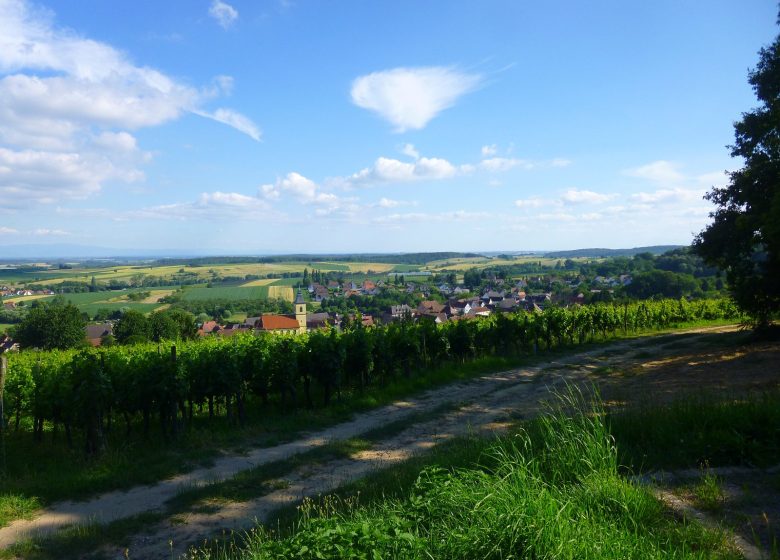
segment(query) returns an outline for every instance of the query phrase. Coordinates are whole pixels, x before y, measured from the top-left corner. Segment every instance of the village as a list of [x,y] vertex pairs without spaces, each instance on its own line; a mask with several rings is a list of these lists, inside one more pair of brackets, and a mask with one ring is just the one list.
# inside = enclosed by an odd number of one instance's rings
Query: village
[[[341,329],[358,320],[364,328],[403,320],[418,321],[431,321],[437,324],[518,311],[541,312],[550,304],[565,306],[583,304],[603,291],[612,293],[614,288],[630,284],[632,276],[596,277],[589,285],[581,279],[572,279],[563,284],[565,295],[561,290],[561,280],[546,276],[512,280],[490,275],[476,289],[455,282],[429,285],[427,280],[442,280],[441,276],[431,277],[430,273],[412,272],[405,276],[420,277],[407,282],[404,275],[389,274],[387,280],[370,278],[349,280],[325,279],[298,288],[293,302],[294,313],[263,313],[237,321],[221,320],[199,316],[197,326],[197,337],[213,336],[228,337],[243,333],[270,332],[302,333],[325,328]],[[85,340],[94,347],[113,342],[114,329],[117,319],[90,322],[85,328]],[[7,311],[19,310],[24,301],[15,298],[57,295],[51,290],[35,290],[0,286],[0,292],[7,298],[2,307]],[[375,298],[383,301],[408,299],[412,304],[400,302],[382,307],[377,314],[355,305],[354,300],[371,301]],[[19,350],[19,345],[6,333],[0,341],[0,352]],[[534,288],[545,286],[548,290],[528,293],[529,281]],[[354,307],[346,310],[345,302]]]

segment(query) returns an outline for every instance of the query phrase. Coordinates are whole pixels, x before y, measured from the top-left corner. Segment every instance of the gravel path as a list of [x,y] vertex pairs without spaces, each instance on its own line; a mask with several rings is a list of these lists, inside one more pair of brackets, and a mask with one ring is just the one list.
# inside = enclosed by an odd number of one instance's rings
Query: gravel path
[[[563,380],[574,381],[587,379],[587,369],[571,369],[570,365],[588,361],[606,364],[614,359],[625,360],[625,353],[648,345],[647,337],[616,343],[538,366],[497,373],[450,385],[358,415],[352,420],[305,436],[295,441],[271,447],[255,449],[244,455],[227,455],[217,459],[211,467],[198,469],[155,484],[103,494],[86,501],[66,501],[57,503],[43,510],[33,520],[18,520],[0,530],[0,548],[6,548],[20,541],[36,537],[43,537],[67,526],[98,522],[105,523],[164,508],[165,502],[182,490],[211,484],[231,478],[242,471],[287,458],[325,445],[329,442],[348,439],[417,413],[431,412],[449,403],[467,403],[463,407],[430,421],[412,426],[400,434],[350,458],[323,465],[320,471],[292,472],[288,478],[289,487],[250,502],[232,504],[212,514],[191,514],[173,541],[182,545],[204,537],[213,528],[240,528],[282,505],[330,490],[380,467],[403,461],[415,452],[471,429],[499,429],[496,420],[506,415],[508,410],[519,410],[525,415],[533,413],[552,385]],[[167,544],[170,536],[161,541],[156,538],[165,532],[166,524],[160,524],[151,535],[137,541],[139,550],[148,551],[135,558],[152,558],[152,546],[164,542],[166,559],[171,557]],[[719,327],[685,332],[686,334],[725,330]],[[609,349],[610,359],[602,356]]]

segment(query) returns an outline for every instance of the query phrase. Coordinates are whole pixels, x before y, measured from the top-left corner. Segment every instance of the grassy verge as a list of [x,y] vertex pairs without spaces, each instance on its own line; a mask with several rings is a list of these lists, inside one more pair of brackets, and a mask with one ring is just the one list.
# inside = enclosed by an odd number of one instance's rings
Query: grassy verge
[[[340,401],[325,409],[299,410],[292,414],[286,414],[273,407],[252,406],[247,427],[239,429],[223,418],[197,418],[194,426],[174,444],[153,436],[149,441],[134,437],[128,442],[121,433],[110,434],[107,451],[96,459],[86,459],[79,449],[68,449],[61,434],[58,442],[50,442],[56,436],[48,431],[44,435],[47,442],[43,445],[34,444],[27,434],[9,434],[6,441],[7,457],[0,480],[0,525],[4,525],[15,519],[32,516],[38,507],[61,499],[82,499],[102,492],[150,483],[208,464],[222,452],[239,452],[248,448],[270,446],[293,439],[305,431],[317,430],[349,419],[354,413],[371,409],[411,395],[456,381],[524,365],[529,366],[600,347],[617,339],[570,347],[559,351],[517,358],[487,357],[461,365],[450,364],[410,379],[400,378],[384,387],[373,388],[370,392],[343,394]],[[716,326],[724,322],[710,322],[685,325],[689,327]],[[641,336],[631,332],[626,338]],[[669,333],[674,329],[654,332]]]
[[711,466],[768,466],[780,463],[780,391],[725,401],[705,394],[681,399],[662,407],[648,404],[610,415],[610,428],[620,451],[620,462],[633,472],[662,469]]
[[[409,465],[387,471],[371,479],[377,486],[388,488],[403,478],[406,488],[380,497],[375,489],[371,496],[329,497],[302,505],[293,525],[275,529],[257,528],[238,545],[233,541],[194,553],[196,559],[332,558],[616,558],[739,558],[724,533],[705,530],[698,525],[676,521],[648,491],[619,475],[617,453],[602,410],[577,409],[572,416],[560,411],[533,421],[513,435],[490,443],[465,440],[448,445],[445,462],[472,463],[466,467],[450,468],[430,463],[420,471]],[[415,469],[418,473],[410,485],[405,484]]]

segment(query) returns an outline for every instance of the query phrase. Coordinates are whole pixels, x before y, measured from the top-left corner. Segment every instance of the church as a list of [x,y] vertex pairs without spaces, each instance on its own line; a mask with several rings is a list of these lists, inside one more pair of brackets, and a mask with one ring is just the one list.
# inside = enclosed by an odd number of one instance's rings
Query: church
[[307,317],[306,304],[301,291],[299,288],[294,301],[294,315],[265,314],[257,318],[253,325],[256,329],[264,331],[271,331],[294,332],[303,333],[307,332]]

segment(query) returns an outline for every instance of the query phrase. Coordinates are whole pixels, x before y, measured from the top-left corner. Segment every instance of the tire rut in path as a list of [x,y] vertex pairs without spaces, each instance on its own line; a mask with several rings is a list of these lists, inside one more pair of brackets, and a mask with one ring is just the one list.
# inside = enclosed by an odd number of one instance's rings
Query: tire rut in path
[[[321,464],[300,466],[284,476],[285,487],[257,498],[241,502],[233,502],[207,513],[191,513],[174,516],[133,537],[128,547],[130,558],[142,558],[152,560],[182,557],[190,546],[202,543],[204,539],[225,532],[248,530],[258,522],[269,521],[273,512],[281,507],[296,504],[303,500],[327,493],[374,471],[401,463],[412,457],[452,438],[470,433],[483,435],[504,430],[509,424],[502,420],[518,409],[526,416],[534,415],[542,407],[545,397],[551,395],[550,390],[563,383],[564,377],[558,376],[543,383],[531,379],[501,388],[477,401],[428,421],[410,426],[401,432],[347,458],[332,460]],[[125,558],[125,547],[108,551],[109,558]],[[566,382],[585,380],[584,376],[566,376]]]

